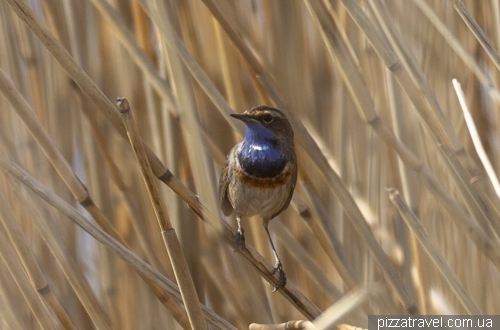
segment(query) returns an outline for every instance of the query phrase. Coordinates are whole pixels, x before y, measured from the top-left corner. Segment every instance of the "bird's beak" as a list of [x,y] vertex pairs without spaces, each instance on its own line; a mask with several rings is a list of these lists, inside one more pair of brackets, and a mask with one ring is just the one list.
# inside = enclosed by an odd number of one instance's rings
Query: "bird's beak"
[[251,117],[246,114],[230,114],[231,117],[235,118],[244,122],[249,122],[253,120]]

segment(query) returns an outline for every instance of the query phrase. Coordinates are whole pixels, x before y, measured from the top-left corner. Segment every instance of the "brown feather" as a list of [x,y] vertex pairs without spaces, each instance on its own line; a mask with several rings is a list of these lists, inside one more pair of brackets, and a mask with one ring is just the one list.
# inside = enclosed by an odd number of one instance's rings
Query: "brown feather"
[[230,181],[230,177],[232,174],[232,170],[229,165],[230,160],[230,156],[234,149],[238,148],[240,144],[236,144],[229,153],[222,169],[221,174],[219,181],[219,205],[221,210],[225,216],[230,216],[233,211],[233,207],[228,199],[227,190]]
[[288,197],[285,203],[281,209],[275,214],[271,216],[269,220],[273,219],[286,209],[287,209],[291,201],[293,195],[297,180],[297,173],[298,175],[297,166],[298,168],[296,157],[294,152],[293,154],[294,156],[290,163],[291,170],[292,174],[292,178],[291,179],[293,183],[293,184]]

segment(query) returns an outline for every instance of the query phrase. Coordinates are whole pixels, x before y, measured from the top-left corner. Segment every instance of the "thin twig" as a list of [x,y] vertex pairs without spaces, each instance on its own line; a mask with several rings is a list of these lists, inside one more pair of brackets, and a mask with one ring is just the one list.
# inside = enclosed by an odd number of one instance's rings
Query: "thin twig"
[[500,183],[489,158],[485,151],[480,138],[475,124],[471,114],[468,108],[466,99],[460,84],[456,79],[453,79],[453,85],[463,113],[465,121],[469,131],[471,138],[475,148],[478,155],[495,190],[496,194],[500,197]]

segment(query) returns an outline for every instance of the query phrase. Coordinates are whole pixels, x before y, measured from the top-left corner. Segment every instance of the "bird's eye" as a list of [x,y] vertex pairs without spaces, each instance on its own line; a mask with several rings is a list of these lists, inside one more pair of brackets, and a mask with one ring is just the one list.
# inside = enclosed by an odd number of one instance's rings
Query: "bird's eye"
[[269,114],[264,114],[266,115],[263,115],[262,119],[265,124],[268,124],[272,122],[274,118],[273,117],[273,116]]

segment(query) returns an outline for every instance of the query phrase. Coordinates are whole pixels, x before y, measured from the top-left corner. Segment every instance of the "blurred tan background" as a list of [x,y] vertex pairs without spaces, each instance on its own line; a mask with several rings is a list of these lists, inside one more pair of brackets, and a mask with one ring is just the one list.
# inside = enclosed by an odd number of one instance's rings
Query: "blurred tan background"
[[[1,220],[0,313],[1,329],[77,328],[144,329],[180,329],[187,326],[179,298],[163,304],[129,263],[73,223],[59,206],[53,207],[32,190],[42,186],[75,208],[85,222],[100,223],[104,220],[136,255],[175,283],[175,278],[139,167],[114,104],[117,97],[127,97],[141,137],[162,163],[196,195],[210,213],[203,222],[179,195],[160,181],[156,182],[186,259],[199,300],[227,325],[210,323],[209,327],[245,329],[252,323],[273,324],[294,320],[312,320],[336,303],[325,318],[335,325],[346,324],[366,328],[368,314],[500,314],[500,204],[497,177],[500,152],[499,133],[500,1],[393,0],[187,1],[135,1],[1,0],[0,5],[0,216]],[[227,115],[262,103],[280,108],[293,121],[299,164],[299,177],[291,207],[269,224],[289,282],[295,291],[271,293],[272,287],[240,252],[234,252],[229,239],[222,239],[218,222],[207,225],[217,214],[217,181],[226,153],[242,138],[243,128]],[[271,266],[274,261],[260,219],[245,219],[246,240]],[[13,175],[18,165],[39,181],[31,188]],[[476,131],[463,119],[470,115]],[[236,228],[235,219],[220,218]],[[456,93],[463,91],[462,107]],[[462,86],[455,90],[452,78]]]

